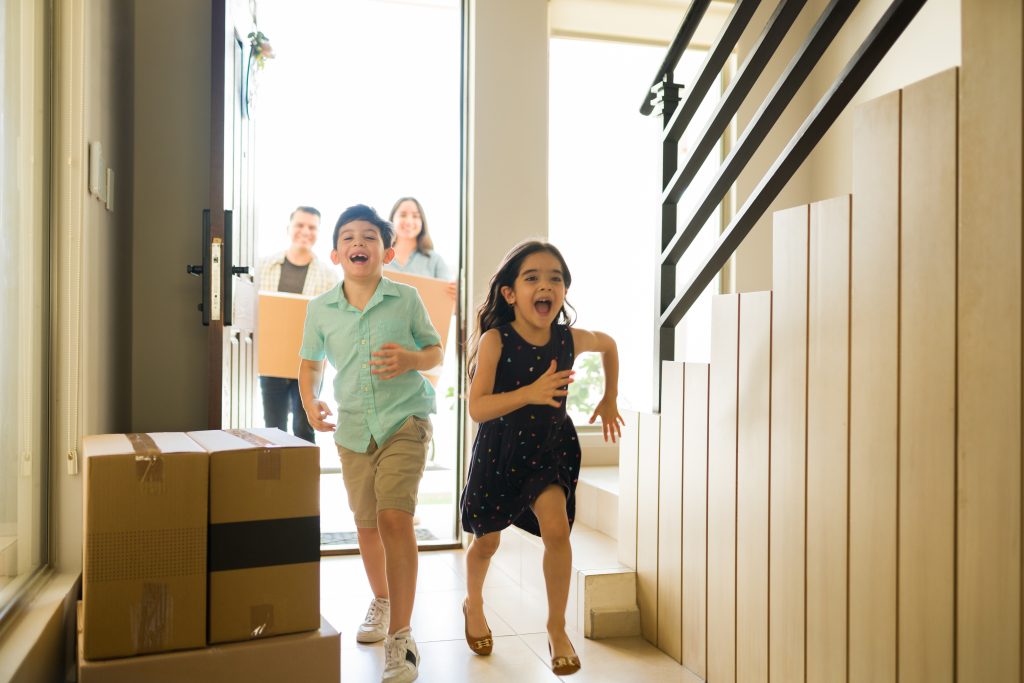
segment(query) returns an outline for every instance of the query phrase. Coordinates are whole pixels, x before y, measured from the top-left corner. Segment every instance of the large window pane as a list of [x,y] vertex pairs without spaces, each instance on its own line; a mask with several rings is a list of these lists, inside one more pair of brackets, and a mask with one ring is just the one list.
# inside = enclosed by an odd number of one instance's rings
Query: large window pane
[[49,357],[48,307],[49,247],[48,235],[49,81],[47,50],[48,3],[0,0],[0,91],[3,95],[0,122],[0,327],[6,331],[0,338],[0,614],[8,607],[30,573],[45,563],[47,426],[47,393]]
[[[298,205],[312,205],[323,213],[314,253],[328,264],[334,223],[343,209],[358,202],[372,205],[386,218],[398,197],[414,196],[422,203],[434,249],[448,265],[453,280],[458,274],[460,253],[461,55],[461,1],[455,0],[384,2],[378,0],[269,0],[259,3],[259,24],[272,43],[276,56],[260,74],[256,107],[257,223],[259,256],[282,252],[288,247],[287,225],[290,212]],[[433,416],[434,436],[416,510],[417,537],[424,543],[453,541],[457,495],[457,361],[453,317],[442,374],[436,386],[437,414]],[[321,448],[321,531],[325,549],[349,546],[355,541],[355,525],[348,505],[332,434],[317,433],[316,440]],[[333,370],[328,366],[321,396],[333,406]],[[257,404],[257,424],[262,422],[262,405]]]
[[[549,239],[563,252],[574,280],[567,299],[578,310],[578,327],[606,331],[617,339],[620,361],[620,405],[644,411],[652,408],[654,367],[653,343],[657,316],[654,294],[661,216],[661,117],[642,117],[637,110],[641,92],[664,58],[665,47],[610,41],[552,38],[550,42],[550,112]],[[603,391],[600,358],[583,356],[576,366],[577,373],[568,408],[576,423],[585,422]],[[677,359],[706,361],[711,311],[704,296],[677,330]],[[678,267],[677,284],[681,290],[695,266],[697,257],[705,256],[720,228],[716,212]],[[680,143],[680,159],[684,159],[720,95],[713,87]],[[692,80],[706,53],[690,49],[679,62],[676,80],[685,84]],[[705,162],[692,187],[699,191],[713,175],[719,163],[717,151]],[[685,220],[698,193],[690,191],[682,198],[678,211],[680,222]]]

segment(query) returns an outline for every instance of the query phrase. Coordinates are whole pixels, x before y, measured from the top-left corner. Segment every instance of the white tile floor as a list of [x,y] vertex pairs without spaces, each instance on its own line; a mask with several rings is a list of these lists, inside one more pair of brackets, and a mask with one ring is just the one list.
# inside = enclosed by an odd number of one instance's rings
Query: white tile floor
[[[561,680],[550,671],[545,634],[546,602],[541,597],[522,591],[515,581],[493,564],[485,588],[488,621],[495,639],[493,655],[486,657],[473,656],[465,642],[461,604],[465,594],[463,551],[434,551],[421,553],[416,604],[412,626],[421,654],[420,682],[427,683],[541,683]],[[371,595],[358,556],[324,558],[321,563],[321,609],[326,619],[342,633],[342,681],[348,683],[379,682],[383,663],[383,644],[361,645],[354,640],[355,627],[361,622]],[[660,683],[697,683],[699,679],[641,638],[587,640],[577,633],[571,634],[583,666],[578,674],[561,679],[577,683],[653,681]]]

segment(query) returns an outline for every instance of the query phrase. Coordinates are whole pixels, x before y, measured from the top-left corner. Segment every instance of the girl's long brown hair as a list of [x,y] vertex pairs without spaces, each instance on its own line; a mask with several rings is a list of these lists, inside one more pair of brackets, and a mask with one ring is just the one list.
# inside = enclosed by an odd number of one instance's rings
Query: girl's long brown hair
[[[502,287],[513,287],[525,259],[534,253],[547,252],[556,257],[560,262],[566,289],[571,285],[571,275],[565,260],[560,251],[552,244],[537,240],[520,242],[507,253],[497,271],[491,278],[486,299],[478,309],[476,318],[477,324],[470,342],[467,366],[468,376],[472,380],[476,370],[480,339],[489,330],[514,321],[515,317],[514,309],[505,299],[501,292]],[[554,322],[572,325],[575,320],[575,311],[566,299]]]

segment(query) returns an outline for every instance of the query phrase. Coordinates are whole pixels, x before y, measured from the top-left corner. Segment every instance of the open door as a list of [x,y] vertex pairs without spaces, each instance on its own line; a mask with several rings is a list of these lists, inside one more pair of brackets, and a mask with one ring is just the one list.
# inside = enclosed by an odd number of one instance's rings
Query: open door
[[251,426],[256,387],[255,336],[256,310],[253,157],[254,128],[252,114],[256,62],[249,36],[256,30],[255,0],[211,0],[212,17],[211,144],[210,203],[202,218],[203,265],[189,267],[189,272],[203,277],[203,301],[200,308],[204,325],[208,325],[208,423],[210,428],[234,428]]

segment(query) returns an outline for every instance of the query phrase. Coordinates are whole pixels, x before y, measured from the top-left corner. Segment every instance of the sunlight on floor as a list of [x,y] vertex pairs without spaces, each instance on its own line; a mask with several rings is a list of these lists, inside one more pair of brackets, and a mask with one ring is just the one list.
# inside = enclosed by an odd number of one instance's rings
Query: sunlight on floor
[[[488,621],[495,639],[494,652],[489,658],[472,655],[465,641],[461,604],[465,594],[464,553],[460,551],[421,552],[416,604],[412,627],[421,655],[420,681],[431,683],[549,682],[561,680],[550,671],[545,634],[546,604],[544,598],[524,591],[496,566],[492,566],[485,589]],[[321,609],[326,619],[342,633],[342,681],[378,681],[383,667],[383,644],[363,645],[355,642],[354,632],[363,617],[371,596],[358,556],[324,558],[321,563]],[[586,640],[580,633],[570,632],[583,666],[578,674],[562,679],[578,683],[645,681],[692,683],[700,681],[673,660],[641,638]]]

